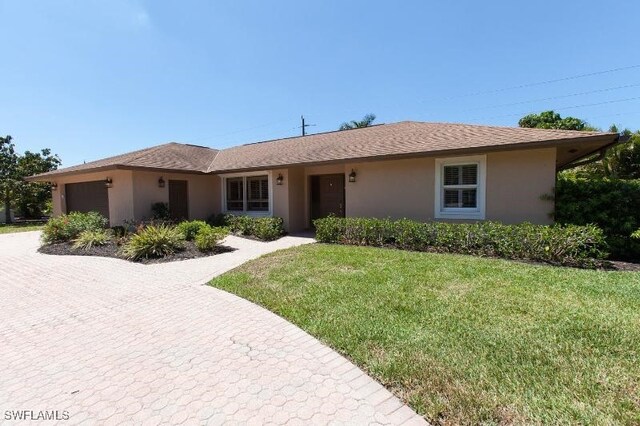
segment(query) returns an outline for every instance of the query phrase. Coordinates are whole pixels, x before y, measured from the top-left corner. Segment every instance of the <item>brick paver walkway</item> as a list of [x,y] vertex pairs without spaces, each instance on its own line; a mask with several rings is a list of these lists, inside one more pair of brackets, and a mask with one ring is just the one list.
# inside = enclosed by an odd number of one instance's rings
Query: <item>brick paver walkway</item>
[[67,411],[71,418],[62,424],[318,424],[334,423],[353,424],[425,424],[415,413],[343,357],[283,319],[243,299],[204,285],[209,279],[262,254],[311,241],[303,238],[287,237],[272,243],[259,243],[229,236],[227,244],[239,250],[212,257],[155,265],[142,265],[109,258],[41,255],[36,252],[39,232],[0,235],[0,421],[5,422],[6,410],[50,410]]

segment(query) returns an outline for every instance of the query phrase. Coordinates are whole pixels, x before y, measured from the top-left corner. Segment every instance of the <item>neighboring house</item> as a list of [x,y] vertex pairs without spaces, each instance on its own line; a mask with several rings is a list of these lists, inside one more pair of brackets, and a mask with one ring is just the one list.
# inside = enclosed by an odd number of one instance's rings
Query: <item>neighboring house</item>
[[34,176],[27,180],[52,182],[54,216],[65,212],[97,210],[109,218],[112,225],[150,218],[152,203],[168,201],[172,217],[178,218],[205,219],[215,213],[227,213],[282,217],[288,230],[293,232],[309,228],[313,219],[331,214],[338,216],[407,218],[419,220],[490,220],[512,223],[527,221],[535,223],[551,223],[552,202],[543,196],[553,192],[557,170],[617,143],[618,135],[614,133],[586,132],[436,123],[402,122],[358,129],[323,133],[250,144],[219,150],[185,144],[171,143]]

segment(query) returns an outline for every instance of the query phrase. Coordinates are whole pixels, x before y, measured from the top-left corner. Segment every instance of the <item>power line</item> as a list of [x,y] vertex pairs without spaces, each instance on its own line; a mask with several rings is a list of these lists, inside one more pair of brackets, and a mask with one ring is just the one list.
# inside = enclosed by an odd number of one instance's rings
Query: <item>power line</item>
[[432,101],[437,100],[449,100],[481,95],[498,93],[506,91],[519,89],[555,83],[593,76],[616,72],[640,68],[640,64],[627,66],[593,72],[553,79],[530,83],[528,83],[512,86],[482,91],[472,92],[465,94],[451,96],[438,99],[432,99]]
[[[600,102],[588,104],[575,105],[563,107],[555,108],[551,108],[554,110],[561,110],[574,109],[595,106],[616,103],[631,101],[640,99],[640,96],[636,97],[612,100]],[[524,112],[526,113],[506,114],[497,116],[487,117],[483,117],[475,118],[472,120],[485,119],[491,119],[504,117],[519,116],[523,116],[529,114],[529,112]]]
[[589,94],[606,92],[616,90],[628,88],[636,87],[640,86],[640,84],[629,84],[631,85],[626,85],[614,87],[595,90],[575,93],[550,97],[529,100],[510,103],[489,106],[483,107],[474,108],[463,110],[460,112],[474,111],[497,108],[519,105],[544,101],[567,98],[572,97],[585,95]]

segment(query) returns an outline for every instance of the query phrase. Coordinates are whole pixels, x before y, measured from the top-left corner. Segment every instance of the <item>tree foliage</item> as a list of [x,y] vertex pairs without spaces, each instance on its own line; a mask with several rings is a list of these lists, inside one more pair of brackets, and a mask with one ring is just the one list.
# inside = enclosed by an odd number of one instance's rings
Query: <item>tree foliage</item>
[[16,207],[24,217],[39,217],[44,209],[46,203],[50,198],[50,190],[49,185],[42,183],[35,183],[23,181],[25,177],[54,170],[61,164],[59,157],[51,153],[51,149],[44,149],[39,152],[26,151],[23,155],[17,153],[11,136],[0,137],[0,197],[4,205],[6,222],[11,223],[10,210]]
[[[613,125],[609,128],[609,132],[616,133],[629,137],[628,141],[614,146],[608,149],[603,159],[590,164],[563,172],[563,176],[571,176],[583,178],[640,179],[640,131],[633,132],[627,129],[621,132]],[[551,110],[535,114],[530,114],[520,119],[518,123],[520,127],[550,129],[589,131],[600,131],[602,130],[588,125],[586,121],[575,117],[563,117],[559,114]]]
[[[636,179],[640,179],[640,131],[632,132],[627,129],[622,132],[623,136],[628,136],[629,140],[614,146],[608,150],[605,156],[602,160],[577,169],[573,172],[576,176],[586,178]],[[617,132],[617,128],[611,126],[610,131]]]
[[550,110],[535,114],[530,114],[520,119],[518,123],[520,127],[529,128],[552,129],[585,131],[594,130],[598,130],[586,124],[586,121],[573,117],[566,117],[562,118],[560,114]]
[[339,130],[348,130],[358,128],[362,128],[371,126],[373,122],[376,118],[375,114],[370,113],[364,116],[362,120],[358,121],[357,120],[353,120],[349,122],[345,122],[340,125]]

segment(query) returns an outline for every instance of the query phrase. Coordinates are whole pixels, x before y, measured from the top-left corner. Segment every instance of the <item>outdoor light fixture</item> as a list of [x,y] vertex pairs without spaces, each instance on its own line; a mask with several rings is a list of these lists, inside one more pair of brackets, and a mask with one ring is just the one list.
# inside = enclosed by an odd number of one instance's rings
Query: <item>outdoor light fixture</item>
[[276,179],[276,184],[278,185],[282,185],[283,183],[283,179],[284,179],[282,175],[283,174],[279,174]]
[[165,181],[162,176],[158,180],[158,187],[160,188],[164,188],[165,186]]
[[348,176],[349,182],[356,182],[356,173],[354,169],[353,168],[351,172]]
[[104,182],[105,183],[105,187],[110,188],[112,187],[112,179],[109,177],[107,177]]
[[51,188],[54,192],[56,189],[57,191],[58,185],[56,182],[52,182],[51,184]]

